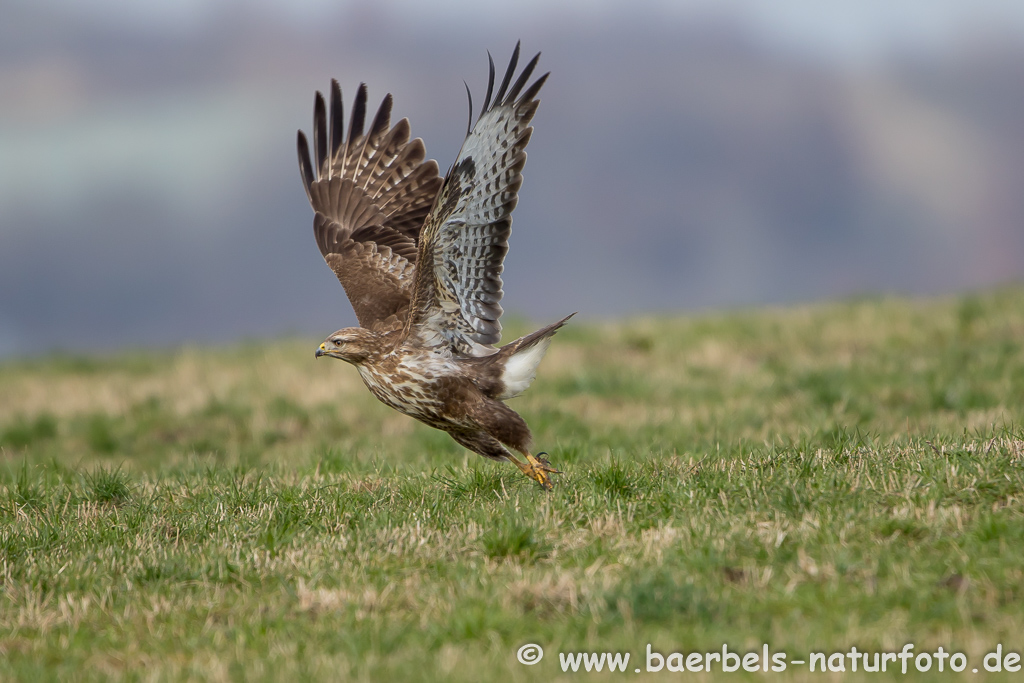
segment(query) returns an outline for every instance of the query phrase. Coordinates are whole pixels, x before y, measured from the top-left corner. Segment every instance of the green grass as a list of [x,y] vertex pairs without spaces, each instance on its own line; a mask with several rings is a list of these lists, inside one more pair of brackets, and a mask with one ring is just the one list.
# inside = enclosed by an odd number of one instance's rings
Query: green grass
[[[1024,291],[1010,288],[953,299],[918,301],[877,298],[785,309],[566,327],[557,337],[532,389],[511,404],[531,422],[537,447],[564,471],[552,493],[541,492],[513,467],[483,461],[440,434],[378,404],[344,363],[313,359],[311,340],[96,357],[20,359],[0,366],[0,679],[492,681],[635,678],[649,642],[659,653],[770,650],[806,659],[810,652],[897,651],[911,641],[916,651],[963,651],[970,659],[966,677],[991,648],[1024,649]],[[558,652],[631,652],[628,674],[561,673]],[[794,664],[784,674],[736,673],[729,680],[832,680]],[[531,642],[542,644],[547,656],[532,668],[516,662],[517,648]],[[841,680],[887,678],[847,671]],[[662,672],[666,680],[708,675]]]

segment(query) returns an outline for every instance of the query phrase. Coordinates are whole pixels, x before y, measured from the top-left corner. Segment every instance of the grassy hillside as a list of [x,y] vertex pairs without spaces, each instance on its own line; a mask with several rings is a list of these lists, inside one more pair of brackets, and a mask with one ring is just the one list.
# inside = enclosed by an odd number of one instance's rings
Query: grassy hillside
[[[628,674],[574,674],[593,681],[635,676],[647,667],[646,645],[666,656],[674,652],[787,653],[785,674],[737,673],[729,679],[823,680],[809,669],[810,654],[862,651],[964,652],[967,676],[1001,642],[1004,655],[1024,649],[1024,290],[1018,288],[932,301],[873,299],[798,308],[569,327],[559,333],[532,389],[510,403],[531,422],[537,446],[565,471],[548,494],[511,467],[484,462],[439,433],[379,405],[344,363],[312,357],[318,339],[246,344],[216,349],[155,350],[100,358],[66,355],[0,364],[0,678],[279,680],[551,680],[563,675],[559,652],[630,652]],[[517,650],[527,642],[542,645],[547,655],[533,667],[518,663]],[[851,658],[843,657],[848,681],[883,676],[851,672]],[[707,673],[666,673],[662,677],[708,679]]]

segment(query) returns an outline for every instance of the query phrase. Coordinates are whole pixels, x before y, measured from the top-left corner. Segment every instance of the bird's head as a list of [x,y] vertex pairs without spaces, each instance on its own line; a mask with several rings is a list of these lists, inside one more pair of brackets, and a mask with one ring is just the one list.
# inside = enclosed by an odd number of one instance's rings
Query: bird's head
[[363,363],[374,353],[378,346],[377,334],[363,328],[355,327],[342,329],[330,335],[318,348],[315,353],[315,357],[328,356],[340,359],[355,365]]

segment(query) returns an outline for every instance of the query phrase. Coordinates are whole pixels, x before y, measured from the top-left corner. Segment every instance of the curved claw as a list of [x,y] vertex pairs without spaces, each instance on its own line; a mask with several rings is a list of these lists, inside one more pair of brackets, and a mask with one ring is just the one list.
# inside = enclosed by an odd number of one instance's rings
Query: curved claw
[[545,456],[549,455],[545,452],[540,452],[533,456],[528,456],[528,459],[535,460],[542,467],[544,471],[556,474],[562,474],[563,472],[553,468],[549,460]]
[[553,486],[548,473],[561,474],[560,471],[552,467],[549,461],[543,457],[547,453],[540,453],[536,456],[526,453],[527,462],[523,463],[515,459],[512,460],[526,476],[534,480],[545,490],[551,490]]

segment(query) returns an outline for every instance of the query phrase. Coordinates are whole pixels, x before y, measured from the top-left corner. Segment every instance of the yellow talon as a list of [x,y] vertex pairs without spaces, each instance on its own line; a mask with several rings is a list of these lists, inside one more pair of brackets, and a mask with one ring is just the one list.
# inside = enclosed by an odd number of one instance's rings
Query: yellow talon
[[536,456],[529,453],[524,453],[528,462],[524,463],[510,456],[510,458],[525,475],[538,483],[544,490],[551,490],[553,486],[548,473],[562,474],[560,471],[552,467],[549,461],[543,457],[547,453],[540,453]]

